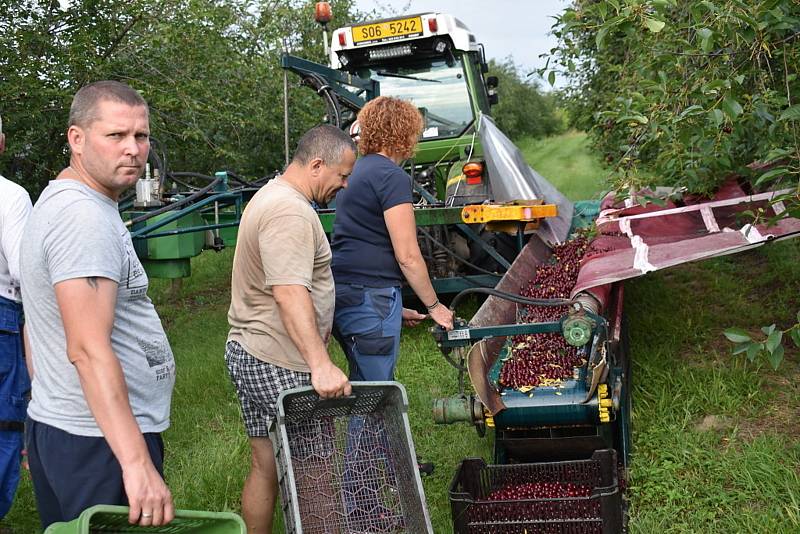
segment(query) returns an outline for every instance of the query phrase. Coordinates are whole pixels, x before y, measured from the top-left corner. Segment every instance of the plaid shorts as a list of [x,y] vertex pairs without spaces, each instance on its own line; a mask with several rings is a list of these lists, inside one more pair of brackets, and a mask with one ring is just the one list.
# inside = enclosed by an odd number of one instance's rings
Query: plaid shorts
[[260,360],[251,355],[236,341],[229,341],[226,345],[225,360],[232,380],[236,388],[241,407],[242,417],[249,437],[267,437],[270,424],[277,414],[276,403],[281,391],[311,384],[311,377],[310,373],[296,371],[280,367]]

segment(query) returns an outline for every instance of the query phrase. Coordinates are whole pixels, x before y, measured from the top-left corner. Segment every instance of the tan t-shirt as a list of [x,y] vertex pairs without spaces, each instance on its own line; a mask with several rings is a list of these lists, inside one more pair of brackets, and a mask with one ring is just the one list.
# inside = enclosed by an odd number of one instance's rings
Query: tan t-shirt
[[283,323],[272,290],[273,285],[303,285],[310,291],[315,311],[318,330],[323,340],[327,340],[331,330],[335,303],[335,290],[331,268],[331,249],[317,214],[302,194],[280,178],[276,178],[260,189],[251,200],[244,211],[238,233],[232,273],[231,303],[227,318],[231,327],[227,340],[238,341],[248,353],[265,362],[297,371],[309,372],[309,368],[289,336]]

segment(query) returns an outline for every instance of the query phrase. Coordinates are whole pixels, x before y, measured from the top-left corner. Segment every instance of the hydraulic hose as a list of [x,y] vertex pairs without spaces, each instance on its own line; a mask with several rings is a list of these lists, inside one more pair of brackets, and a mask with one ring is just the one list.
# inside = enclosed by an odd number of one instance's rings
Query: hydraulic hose
[[199,178],[208,181],[218,180],[215,176],[206,175],[201,173],[193,172],[172,172],[168,174],[171,177],[188,177]]
[[[159,178],[159,190],[163,191],[164,184],[168,173],[167,156],[164,144],[157,138],[151,136],[150,139],[151,148],[149,156],[152,157],[156,167],[158,168],[160,173]],[[158,152],[162,155],[159,157]]]
[[239,184],[244,187],[253,187],[254,183],[246,180],[235,173],[231,171],[225,171],[231,181]]
[[178,201],[142,215],[126,222],[126,226],[132,226],[156,216],[173,210],[195,201],[210,191],[220,182],[220,178],[215,178],[211,183],[188,196]]
[[341,128],[341,112],[337,98],[331,94],[332,90],[330,86],[326,83],[324,79],[317,75],[313,74],[307,74],[303,79],[303,83],[314,89],[320,95],[324,98],[329,114],[329,122],[338,128]]
[[[457,294],[451,302],[450,309],[454,311],[456,307],[466,295],[475,293],[492,295],[501,298],[514,302],[527,305],[544,306],[562,306],[575,304],[578,300],[556,299],[531,299],[503,291],[491,288],[479,287],[474,287],[463,290]],[[461,373],[467,372],[466,368],[451,357],[446,352],[442,352],[445,359],[449,364]]]

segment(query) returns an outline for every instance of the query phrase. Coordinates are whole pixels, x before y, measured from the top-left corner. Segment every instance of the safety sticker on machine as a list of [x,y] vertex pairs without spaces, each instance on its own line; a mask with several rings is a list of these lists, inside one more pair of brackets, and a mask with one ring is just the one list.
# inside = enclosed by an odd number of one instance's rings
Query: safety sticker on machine
[[470,339],[470,329],[455,329],[447,332],[447,337],[449,341],[458,340],[466,340]]

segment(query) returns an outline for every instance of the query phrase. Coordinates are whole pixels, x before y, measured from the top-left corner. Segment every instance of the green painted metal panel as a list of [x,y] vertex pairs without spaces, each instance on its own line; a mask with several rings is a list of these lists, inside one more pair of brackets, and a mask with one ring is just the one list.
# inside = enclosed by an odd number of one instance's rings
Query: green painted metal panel
[[415,219],[418,226],[428,226],[454,224],[459,224],[463,222],[461,216],[462,207],[455,207],[451,208],[421,208],[414,211],[415,215]]
[[426,141],[422,141],[418,144],[417,149],[413,159],[416,165],[424,165],[436,163],[441,160],[448,161],[465,159],[471,148],[473,157],[482,155],[482,147],[477,136],[473,139],[473,134],[470,132],[459,137]]
[[[419,226],[428,226],[458,224],[462,223],[461,214],[462,207],[455,207],[451,208],[420,208],[414,210],[416,224]],[[318,212],[319,218],[326,233],[332,233],[335,219],[335,211],[330,211]]]
[[172,279],[183,278],[191,276],[191,262],[189,258],[166,260],[142,260],[142,264],[149,277],[154,278]]
[[333,226],[335,219],[335,211],[327,211],[325,212],[318,212],[318,215],[322,224],[324,231],[329,234],[333,232]]
[[[238,225],[227,227],[219,229],[220,238],[221,237],[225,246],[235,246],[238,234]],[[239,220],[235,212],[219,212],[219,224],[235,223]],[[209,225],[215,224],[215,217],[213,211],[211,212],[204,212],[202,216],[205,223]]]
[[[148,239],[134,239],[134,247],[139,258],[143,260],[175,260],[187,258],[198,255],[202,251],[205,240],[204,232],[195,232],[186,234]],[[162,227],[159,231],[175,230],[203,225],[204,223],[202,216],[198,212],[193,212]],[[160,220],[173,214],[168,212],[149,219],[135,226],[134,230],[155,224]],[[134,218],[147,212],[132,211],[125,214],[126,218]]]

